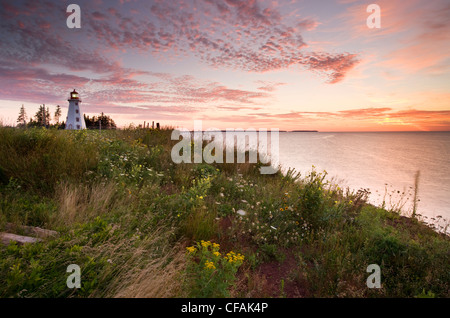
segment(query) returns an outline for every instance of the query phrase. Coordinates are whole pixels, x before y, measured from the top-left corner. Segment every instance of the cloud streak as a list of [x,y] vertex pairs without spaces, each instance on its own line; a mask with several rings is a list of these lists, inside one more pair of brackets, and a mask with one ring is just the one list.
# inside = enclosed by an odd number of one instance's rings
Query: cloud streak
[[[354,109],[330,112],[293,111],[275,114],[266,112],[254,112],[244,115],[233,117],[233,122],[265,126],[270,123],[274,127],[284,127],[281,129],[325,129],[322,127],[332,127],[331,123],[346,123],[345,127],[339,127],[338,130],[354,130],[356,126],[361,130],[429,130],[446,131],[450,130],[450,111],[446,110],[419,110],[415,109],[399,110],[395,110],[391,108],[362,108],[358,109]],[[207,120],[226,121],[226,117],[219,116],[205,116]]]

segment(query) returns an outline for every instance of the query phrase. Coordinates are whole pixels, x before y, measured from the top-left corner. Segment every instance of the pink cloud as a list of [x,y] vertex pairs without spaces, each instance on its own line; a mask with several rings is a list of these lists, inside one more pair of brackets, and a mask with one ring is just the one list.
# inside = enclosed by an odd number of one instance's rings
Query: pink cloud
[[[150,53],[160,58],[188,54],[213,67],[261,73],[297,66],[299,70],[311,70],[322,76],[330,83],[336,83],[344,79],[347,72],[359,62],[357,55],[348,53],[303,52],[307,45],[300,33],[315,28],[319,23],[312,19],[283,18],[276,4],[265,5],[258,1],[228,0],[217,1],[205,0],[198,0],[203,5],[193,8],[190,2],[180,0],[175,2],[159,1],[139,5],[141,15],[134,14],[133,18],[114,8],[103,9],[94,3],[83,11],[85,24],[80,32],[90,37],[89,46],[85,45],[86,41],[73,41],[76,33],[67,33],[65,29],[51,27],[56,22],[51,17],[60,14],[61,8],[51,4],[33,4],[26,8],[3,4],[4,16],[8,13],[4,30],[15,35],[4,42],[3,59],[20,59],[28,63],[48,63],[65,67],[90,70],[100,73],[117,72],[120,68],[117,62],[111,62],[104,54],[100,54],[100,47],[116,50],[126,50],[135,49],[142,53]],[[42,13],[37,20],[16,20],[37,12]],[[51,28],[51,32],[44,31]]]
[[262,90],[267,92],[271,92],[275,91],[279,86],[282,86],[288,84],[283,82],[279,82],[263,81],[259,80],[258,82],[257,80],[257,84],[262,85],[257,89]]
[[311,30],[318,26],[318,22],[307,17],[299,22],[297,18],[284,19],[276,5],[263,6],[261,2],[230,0],[218,1],[204,0],[198,1],[203,4],[194,8],[187,2],[181,0],[174,2],[158,1],[150,5],[144,19],[124,17],[115,10],[109,10],[110,19],[93,20],[90,24],[92,36],[114,49],[137,49],[143,53],[150,52],[160,58],[169,54],[181,55],[190,54],[212,67],[263,73],[297,66],[299,70],[313,70],[318,74],[325,77],[329,83],[336,83],[344,79],[347,72],[360,61],[356,54],[317,52],[307,53],[303,51],[307,46],[300,33],[306,30]]

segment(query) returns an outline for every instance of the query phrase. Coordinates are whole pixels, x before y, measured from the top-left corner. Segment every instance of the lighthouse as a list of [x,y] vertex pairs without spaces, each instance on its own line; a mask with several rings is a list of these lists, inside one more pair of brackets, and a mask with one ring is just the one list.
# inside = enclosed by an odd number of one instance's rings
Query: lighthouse
[[79,94],[74,90],[70,94],[70,96],[68,100],[69,102],[69,107],[67,116],[66,120],[65,129],[71,130],[75,130],[86,129],[86,126],[83,114],[81,111],[80,105],[81,101],[79,98]]

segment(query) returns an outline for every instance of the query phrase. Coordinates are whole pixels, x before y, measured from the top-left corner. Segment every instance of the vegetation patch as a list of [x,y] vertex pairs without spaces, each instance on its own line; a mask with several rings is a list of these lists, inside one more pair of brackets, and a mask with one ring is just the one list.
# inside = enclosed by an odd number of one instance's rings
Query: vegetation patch
[[[0,246],[0,297],[449,297],[450,276],[448,269],[450,244],[445,220],[439,219],[439,227],[424,223],[419,217],[405,217],[399,210],[375,207],[367,203],[368,190],[350,192],[327,179],[327,173],[313,168],[304,176],[291,170],[284,174],[260,175],[261,163],[207,164],[174,164],[171,159],[171,150],[176,141],[171,141],[171,129],[137,129],[90,131],[69,131],[39,128],[14,129],[0,126],[0,232],[15,230],[19,236],[22,226],[38,227],[59,232],[57,236],[47,237],[38,243],[21,245],[14,242]],[[368,288],[366,282],[369,275],[366,270],[370,264],[378,264],[381,270],[381,288]],[[77,264],[81,270],[81,288],[67,288],[67,266]]]

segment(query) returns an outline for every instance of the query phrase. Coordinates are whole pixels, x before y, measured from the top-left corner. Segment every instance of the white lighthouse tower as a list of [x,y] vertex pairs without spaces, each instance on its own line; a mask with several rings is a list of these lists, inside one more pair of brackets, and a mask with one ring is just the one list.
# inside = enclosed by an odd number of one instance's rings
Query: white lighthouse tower
[[78,94],[74,89],[70,94],[70,98],[68,99],[69,103],[69,107],[67,116],[66,120],[65,129],[71,130],[75,130],[86,129],[86,126],[83,114],[81,111],[80,105],[81,101]]

